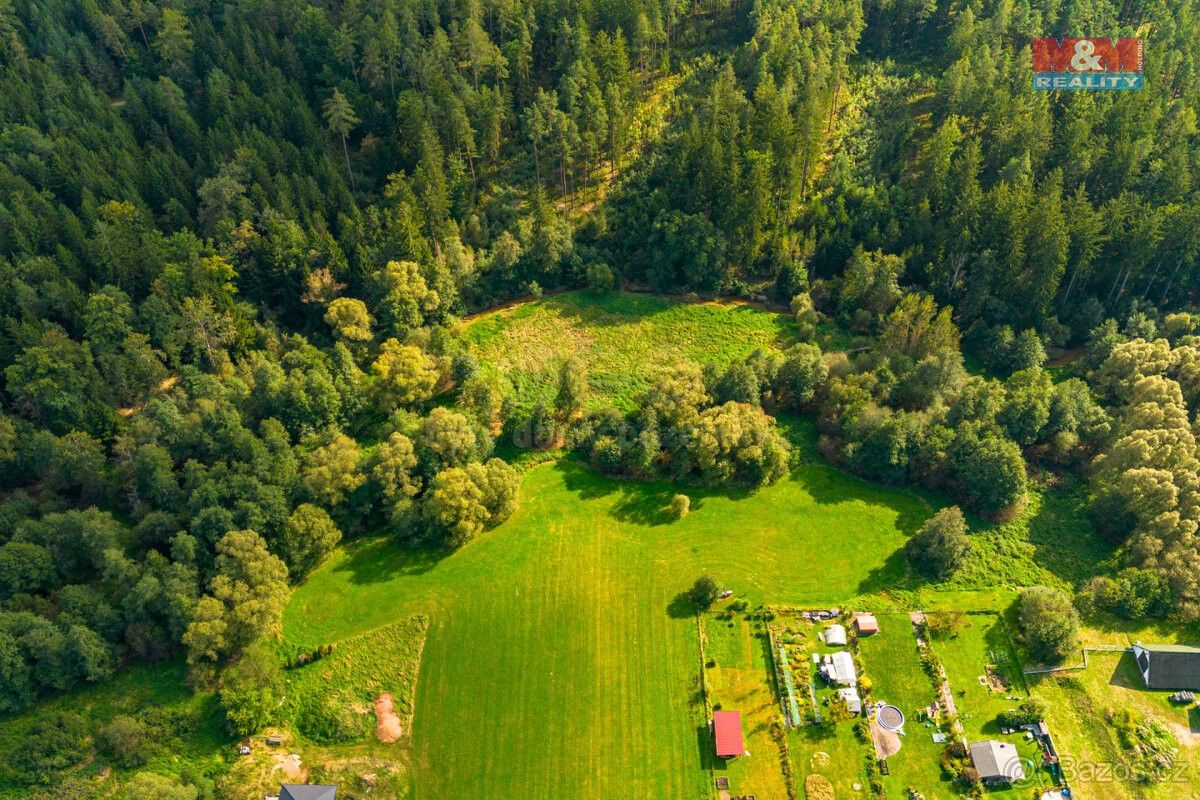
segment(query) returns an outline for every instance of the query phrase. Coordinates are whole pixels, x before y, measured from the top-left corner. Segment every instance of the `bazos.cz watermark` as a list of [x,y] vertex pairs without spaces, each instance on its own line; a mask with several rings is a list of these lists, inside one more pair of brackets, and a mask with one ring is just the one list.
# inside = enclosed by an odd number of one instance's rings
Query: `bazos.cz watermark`
[[[1149,776],[1123,762],[1098,761],[1062,756],[1058,762],[1062,782],[1068,786],[1077,785],[1098,785],[1120,783],[1145,783],[1148,776],[1151,783],[1167,783],[1190,784],[1191,780],[1187,763],[1181,760],[1154,768]],[[1037,769],[1031,760],[1014,758],[1000,768],[1002,772],[1008,779],[1008,783],[1015,788],[1052,788],[1053,782],[1045,772]]]

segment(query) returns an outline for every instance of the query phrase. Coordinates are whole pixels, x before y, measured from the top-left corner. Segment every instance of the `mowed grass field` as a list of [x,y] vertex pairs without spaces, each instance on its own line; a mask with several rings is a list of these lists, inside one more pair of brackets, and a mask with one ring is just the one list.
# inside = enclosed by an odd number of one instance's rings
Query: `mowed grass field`
[[677,486],[608,480],[569,460],[530,469],[523,480],[521,507],[508,522],[451,556],[408,550],[388,538],[356,541],[340,551],[296,590],[284,618],[288,643],[307,647],[346,638],[416,613],[428,614],[430,627],[416,692],[413,750],[414,781],[417,798],[508,797],[553,800],[638,797],[685,798],[708,797],[707,734],[700,691],[696,622],[681,594],[699,573],[708,571],[754,603],[827,604],[882,590],[906,576],[899,548],[930,512],[922,500],[908,493],[870,485],[825,466],[806,465],[777,484],[752,493],[692,491],[693,512],[683,520],[670,522],[665,509]]

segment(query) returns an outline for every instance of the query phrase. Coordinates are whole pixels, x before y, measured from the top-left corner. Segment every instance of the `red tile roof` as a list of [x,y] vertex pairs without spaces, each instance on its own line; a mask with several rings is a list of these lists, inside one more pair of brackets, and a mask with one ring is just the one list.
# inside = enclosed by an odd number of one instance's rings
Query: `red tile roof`
[[729,757],[742,756],[744,749],[740,712],[716,711],[713,715],[713,721],[716,743],[716,756],[721,757]]

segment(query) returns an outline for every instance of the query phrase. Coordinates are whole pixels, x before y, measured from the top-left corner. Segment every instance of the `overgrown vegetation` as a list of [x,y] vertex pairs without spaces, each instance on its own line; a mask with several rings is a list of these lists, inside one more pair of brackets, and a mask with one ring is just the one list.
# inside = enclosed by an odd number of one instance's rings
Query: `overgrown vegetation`
[[[693,4],[648,0],[569,6],[531,2],[294,4],[0,3],[0,503],[0,714],[12,715],[147,663],[186,658],[189,685],[218,700],[228,735],[245,734],[276,718],[285,683],[275,646],[290,591],[354,537],[385,531],[430,562],[474,543],[519,512],[517,450],[571,451],[611,476],[691,482],[695,505],[658,497],[631,518],[693,520],[717,490],[779,487],[802,459],[776,413],[815,416],[824,455],[867,480],[934,489],[979,517],[1018,527],[963,540],[957,528],[924,533],[910,553],[929,578],[968,585],[1042,582],[1025,521],[1056,483],[1089,481],[1105,549],[1074,523],[1071,552],[1117,551],[1081,595],[1086,611],[1194,620],[1200,613],[1196,444],[1200,318],[1191,311],[1200,263],[1197,22],[1187,3],[1031,5],[784,0]],[[1031,35],[1092,31],[1147,36],[1147,88],[1120,98],[1031,92],[1024,53]],[[154,726],[130,713],[102,721],[65,711],[45,718],[4,777],[22,788],[57,779],[98,753],[122,769],[133,769]],[[666,331],[653,346],[566,324],[558,342],[497,340],[504,313],[463,331],[460,317],[516,298],[587,287],[554,312],[606,323],[636,307],[634,335]],[[333,695],[303,712],[313,736],[344,740],[362,733]],[[919,580],[893,561],[865,577],[834,564],[848,592],[868,594]],[[790,309],[790,314],[695,312],[701,293]],[[1026,620],[1026,646],[1050,659],[1069,637]],[[187,795],[204,781],[164,785],[139,777],[136,792]],[[1055,576],[1064,589],[1092,576],[1094,557]],[[619,293],[619,289],[688,293],[688,305]],[[892,541],[911,521],[870,534]]]

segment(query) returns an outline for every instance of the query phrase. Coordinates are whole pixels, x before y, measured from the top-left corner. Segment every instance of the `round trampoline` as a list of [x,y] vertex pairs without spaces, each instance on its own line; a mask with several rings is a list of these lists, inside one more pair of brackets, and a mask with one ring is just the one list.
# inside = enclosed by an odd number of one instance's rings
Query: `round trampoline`
[[883,705],[878,710],[876,714],[876,722],[882,729],[892,732],[899,732],[904,727],[905,717],[902,711],[897,707],[890,705]]

